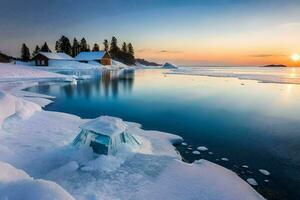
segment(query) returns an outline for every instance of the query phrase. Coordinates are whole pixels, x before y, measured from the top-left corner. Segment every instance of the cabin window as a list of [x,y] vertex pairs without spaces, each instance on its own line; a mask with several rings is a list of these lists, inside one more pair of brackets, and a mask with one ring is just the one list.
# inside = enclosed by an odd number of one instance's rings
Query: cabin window
[[45,66],[43,65],[45,65],[45,60],[41,60],[41,65]]

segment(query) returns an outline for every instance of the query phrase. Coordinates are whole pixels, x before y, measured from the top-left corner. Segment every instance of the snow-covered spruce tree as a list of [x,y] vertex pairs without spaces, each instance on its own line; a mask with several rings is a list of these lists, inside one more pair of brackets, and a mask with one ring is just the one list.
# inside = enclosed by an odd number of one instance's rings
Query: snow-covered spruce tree
[[100,49],[99,45],[96,43],[95,43],[93,47],[92,51],[99,51]]
[[108,51],[109,49],[109,44],[107,39],[105,39],[103,43],[104,47],[104,51]]
[[33,52],[32,53],[33,58],[36,54],[37,55],[40,51],[40,48],[37,44]]
[[22,61],[26,62],[30,60],[30,51],[28,47],[27,47],[25,43],[22,44],[21,53],[21,57]]
[[40,51],[43,52],[52,52],[48,46],[49,45],[45,42],[41,48]]

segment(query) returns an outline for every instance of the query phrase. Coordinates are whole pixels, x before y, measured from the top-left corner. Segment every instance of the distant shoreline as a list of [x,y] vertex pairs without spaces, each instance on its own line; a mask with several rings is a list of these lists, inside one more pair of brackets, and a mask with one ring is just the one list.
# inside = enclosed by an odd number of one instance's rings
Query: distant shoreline
[[272,64],[268,65],[260,66],[261,67],[288,67],[286,65],[278,64]]

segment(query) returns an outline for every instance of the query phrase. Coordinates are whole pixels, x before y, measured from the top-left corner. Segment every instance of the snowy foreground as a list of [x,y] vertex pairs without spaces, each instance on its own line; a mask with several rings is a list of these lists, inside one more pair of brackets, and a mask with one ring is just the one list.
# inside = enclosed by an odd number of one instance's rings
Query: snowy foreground
[[88,121],[73,115],[63,113],[44,111],[41,106],[49,103],[48,96],[19,91],[22,87],[27,86],[35,81],[59,79],[63,82],[68,77],[46,72],[35,71],[34,69],[25,68],[32,71],[22,71],[20,67],[8,69],[9,65],[0,65],[0,71],[0,195],[0,199],[88,199],[180,199],[231,200],[249,200],[264,199],[256,191],[234,173],[220,166],[205,160],[200,160],[190,164],[184,163],[172,144],[182,142],[182,137],[157,131],[144,131],[139,124],[127,122],[129,132],[135,136],[142,144],[138,150],[125,149],[115,156],[96,156],[89,147],[76,149],[70,144],[79,132],[79,126]]
[[259,67],[182,67],[167,73],[170,74],[193,75],[205,76],[218,77],[229,77],[250,80],[256,80],[260,82],[267,83],[272,83],[295,84],[300,84],[300,70],[297,68],[281,68]]

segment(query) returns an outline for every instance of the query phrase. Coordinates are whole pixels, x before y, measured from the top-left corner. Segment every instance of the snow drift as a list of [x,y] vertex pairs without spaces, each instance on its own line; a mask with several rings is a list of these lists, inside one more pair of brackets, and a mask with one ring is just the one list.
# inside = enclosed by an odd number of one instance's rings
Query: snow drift
[[40,179],[36,180],[31,177],[25,172],[21,170],[15,168],[11,165],[0,161],[0,199],[23,200],[31,200],[35,199],[44,200],[74,200],[74,198],[61,187],[57,184],[51,181],[42,180]]
[[35,112],[41,110],[40,106],[32,102],[24,100],[25,99],[15,97],[0,90],[0,129],[4,120],[9,118],[10,117],[17,117],[23,119],[25,119],[29,117]]

